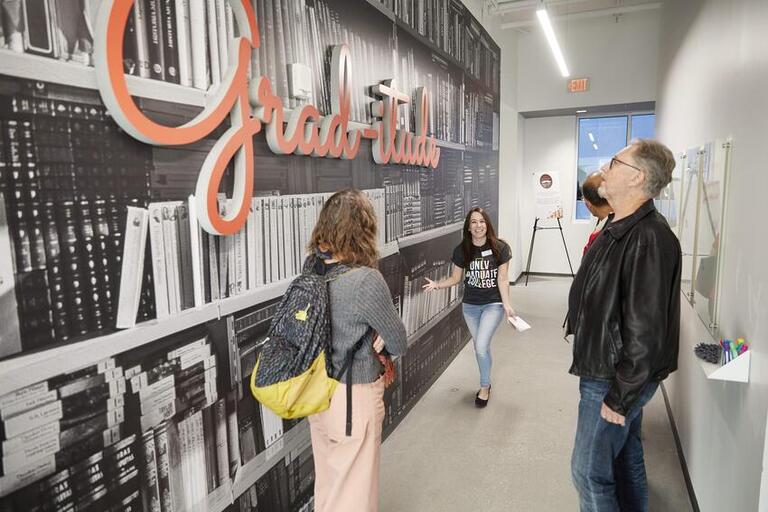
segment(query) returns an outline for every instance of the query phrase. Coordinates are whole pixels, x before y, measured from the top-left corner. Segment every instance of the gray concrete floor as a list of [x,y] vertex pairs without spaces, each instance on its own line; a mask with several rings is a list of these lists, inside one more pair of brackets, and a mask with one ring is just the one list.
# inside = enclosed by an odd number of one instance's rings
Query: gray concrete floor
[[[570,457],[575,429],[578,399],[577,378],[567,373],[571,360],[571,346],[563,340],[561,326],[565,311],[570,278],[531,278],[528,288],[519,284],[511,288],[512,302],[518,313],[532,325],[532,329],[520,335],[504,322],[493,340],[492,399],[486,409],[476,409],[473,402],[479,378],[471,342],[465,348],[384,444],[382,454],[380,500],[382,512],[451,512],[578,511],[577,497],[570,479]],[[650,494],[649,507],[652,512],[687,511],[691,509],[662,394],[660,390],[645,409],[643,431]]]

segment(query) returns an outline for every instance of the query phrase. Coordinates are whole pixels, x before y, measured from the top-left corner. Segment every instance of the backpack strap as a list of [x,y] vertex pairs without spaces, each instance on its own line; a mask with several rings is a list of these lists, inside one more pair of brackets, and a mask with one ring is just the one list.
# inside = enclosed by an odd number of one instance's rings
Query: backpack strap
[[314,274],[325,278],[326,281],[330,281],[355,268],[346,264],[341,262],[330,264],[326,264],[322,256],[316,253],[317,254],[309,254],[302,265],[302,274]]
[[352,363],[354,359],[354,355],[361,349],[370,330],[369,328],[364,334],[347,352],[344,363],[336,377],[339,381],[342,375],[346,375],[346,430],[345,432],[347,437],[351,436],[352,424],[352,370]]

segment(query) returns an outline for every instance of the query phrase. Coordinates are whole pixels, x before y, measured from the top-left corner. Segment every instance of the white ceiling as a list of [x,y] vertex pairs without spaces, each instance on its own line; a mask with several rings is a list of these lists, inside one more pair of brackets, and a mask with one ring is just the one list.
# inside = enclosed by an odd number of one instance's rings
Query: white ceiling
[[[619,16],[633,12],[657,9],[661,6],[661,0],[545,0],[544,4],[553,20],[564,19],[573,19],[606,16]],[[491,12],[501,16],[502,28],[527,31],[529,26],[536,23],[536,11],[541,4],[541,0],[491,0]]]

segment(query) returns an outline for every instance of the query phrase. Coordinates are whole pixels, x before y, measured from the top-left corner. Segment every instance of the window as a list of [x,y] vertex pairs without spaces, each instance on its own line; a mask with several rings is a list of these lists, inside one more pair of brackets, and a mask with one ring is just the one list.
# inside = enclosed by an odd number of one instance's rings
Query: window
[[654,132],[655,114],[629,114],[616,116],[583,118],[578,118],[578,152],[575,220],[590,220],[591,215],[583,201],[581,191],[581,185],[586,177],[596,171],[632,140],[638,138],[653,138]]
[[644,138],[645,139],[654,137],[655,133],[654,125],[655,121],[655,114],[644,114],[642,115],[635,115],[631,116],[631,131],[629,140]]

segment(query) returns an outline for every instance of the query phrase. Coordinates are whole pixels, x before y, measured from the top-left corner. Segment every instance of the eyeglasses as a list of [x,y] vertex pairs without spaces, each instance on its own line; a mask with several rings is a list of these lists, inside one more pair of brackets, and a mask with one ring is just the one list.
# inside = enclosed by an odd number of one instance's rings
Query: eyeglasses
[[619,162],[617,163],[622,164],[639,171],[643,172],[643,169],[625,162],[616,157],[612,157],[612,158],[609,164],[608,169],[612,169],[614,162]]

